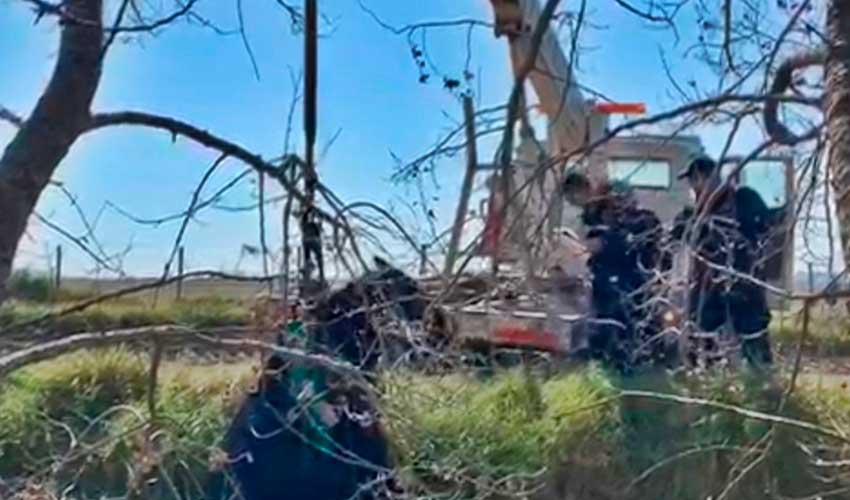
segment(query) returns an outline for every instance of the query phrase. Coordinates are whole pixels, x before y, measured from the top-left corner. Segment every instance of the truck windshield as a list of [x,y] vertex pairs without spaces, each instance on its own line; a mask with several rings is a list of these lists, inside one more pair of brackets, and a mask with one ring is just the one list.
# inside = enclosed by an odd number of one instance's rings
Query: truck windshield
[[[759,194],[769,208],[781,208],[787,203],[786,166],[785,162],[781,160],[765,159],[759,159],[748,162],[740,172],[737,179],[737,184],[751,188]],[[737,164],[734,160],[724,164],[722,168],[722,176],[724,180],[736,169]]]
[[741,184],[750,187],[759,193],[769,208],[776,208],[784,206],[787,202],[786,187],[786,168],[784,162],[777,160],[755,160],[748,163],[742,170],[740,177]]
[[608,161],[608,175],[610,180],[623,182],[635,188],[664,189],[669,189],[671,182],[671,166],[669,162],[664,160],[629,158],[619,158]]

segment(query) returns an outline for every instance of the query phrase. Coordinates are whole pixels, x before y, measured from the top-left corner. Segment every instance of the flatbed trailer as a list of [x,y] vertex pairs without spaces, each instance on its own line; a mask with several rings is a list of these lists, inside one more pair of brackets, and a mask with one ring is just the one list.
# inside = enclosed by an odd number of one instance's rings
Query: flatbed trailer
[[492,307],[469,306],[449,310],[454,322],[458,338],[462,340],[472,339],[482,341],[499,348],[511,348],[540,350],[556,354],[567,354],[575,347],[572,335],[572,326],[582,320],[584,316],[577,314],[555,314],[538,310],[505,310]]

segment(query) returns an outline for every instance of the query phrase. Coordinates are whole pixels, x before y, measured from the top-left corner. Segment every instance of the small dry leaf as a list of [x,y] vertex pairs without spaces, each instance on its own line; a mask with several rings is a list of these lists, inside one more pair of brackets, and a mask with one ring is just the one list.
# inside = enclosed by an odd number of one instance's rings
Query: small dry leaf
[[217,472],[223,470],[229,462],[227,453],[223,450],[219,448],[216,448],[211,451],[209,462],[209,472]]

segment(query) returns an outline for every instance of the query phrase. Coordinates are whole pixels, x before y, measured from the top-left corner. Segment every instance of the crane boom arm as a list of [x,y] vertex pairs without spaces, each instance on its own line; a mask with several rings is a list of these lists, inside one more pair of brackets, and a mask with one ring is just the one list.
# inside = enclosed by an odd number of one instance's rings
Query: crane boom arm
[[[585,144],[587,139],[589,108],[575,79],[568,60],[552,30],[547,30],[543,38],[534,69],[528,77],[538,99],[541,111],[549,118],[549,151],[554,154],[573,151]],[[506,36],[509,42],[512,67],[515,75],[523,67],[531,53],[531,33],[539,21],[542,10],[538,0],[490,0],[494,10],[496,36]]]

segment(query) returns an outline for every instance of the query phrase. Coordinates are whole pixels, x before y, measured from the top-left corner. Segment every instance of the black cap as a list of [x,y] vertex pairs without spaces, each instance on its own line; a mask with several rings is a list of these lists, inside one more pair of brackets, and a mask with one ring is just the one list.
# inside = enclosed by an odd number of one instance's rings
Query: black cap
[[586,189],[590,187],[590,182],[585,174],[575,171],[568,174],[565,178],[562,184],[562,190],[566,193],[576,190]]
[[679,179],[690,177],[693,173],[698,172],[706,176],[709,176],[717,170],[717,162],[706,156],[699,156],[690,162],[688,165],[677,177]]

